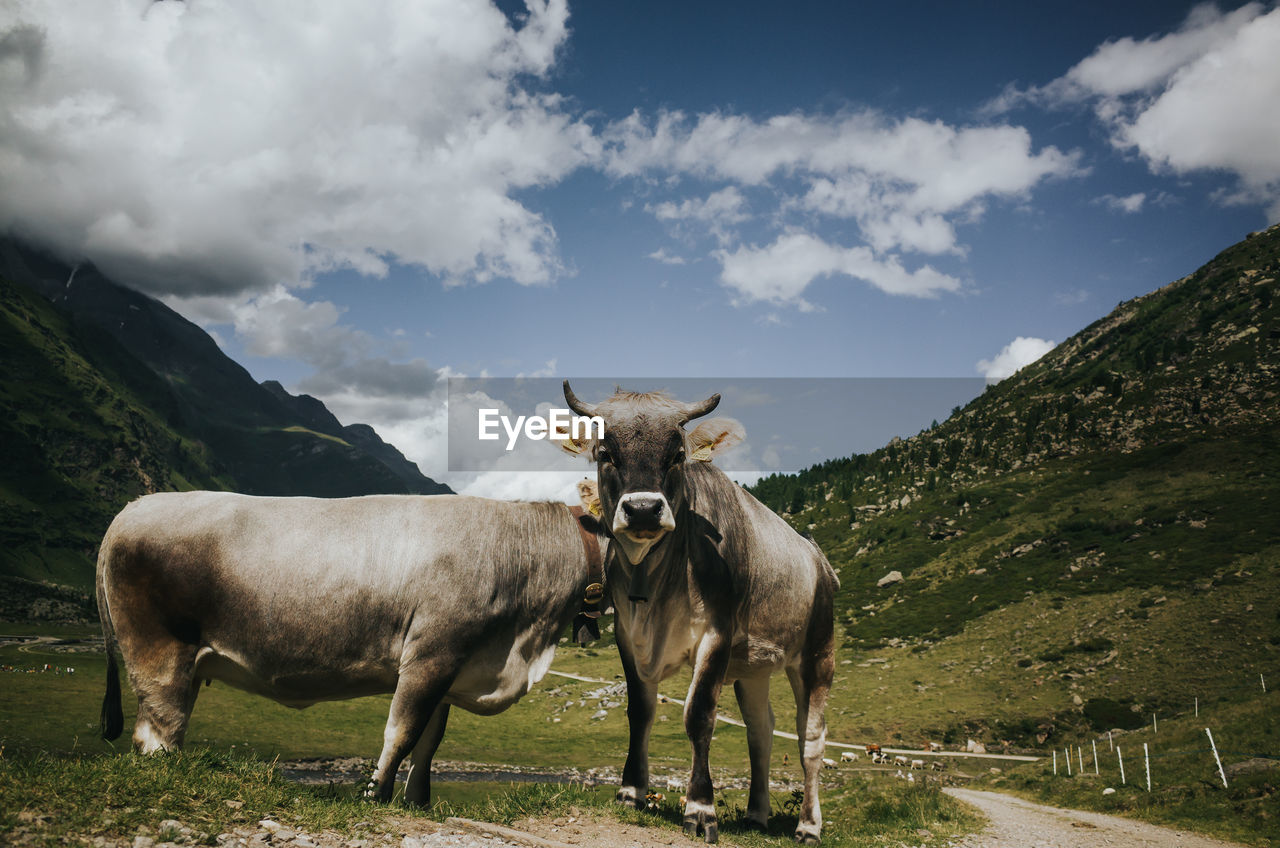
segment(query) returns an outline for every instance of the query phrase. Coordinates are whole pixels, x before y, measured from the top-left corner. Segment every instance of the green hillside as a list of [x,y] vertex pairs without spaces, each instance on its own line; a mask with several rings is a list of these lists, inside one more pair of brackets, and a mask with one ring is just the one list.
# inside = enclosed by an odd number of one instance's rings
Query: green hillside
[[208,449],[172,424],[177,412],[168,388],[144,365],[99,331],[77,326],[36,293],[0,278],[0,355],[7,371],[0,383],[0,439],[5,457],[0,464],[0,573],[34,580],[85,586],[92,572],[87,570],[104,529],[119,508],[133,498],[151,491],[196,488],[229,488],[231,480],[218,472]]
[[[837,701],[833,724],[846,734],[916,733],[1031,746],[1155,711],[1188,711],[1196,702],[1254,692],[1260,671],[1280,675],[1280,402],[1280,307],[1275,298],[1280,255],[1280,226],[1237,243],[1196,272],[1144,297],[1127,302],[1035,363],[989,390],[938,426],[875,451],[760,480],[753,492],[819,541],[842,578],[837,614],[844,633],[845,692]],[[877,585],[894,570],[904,579]],[[877,707],[865,705],[869,687]]]

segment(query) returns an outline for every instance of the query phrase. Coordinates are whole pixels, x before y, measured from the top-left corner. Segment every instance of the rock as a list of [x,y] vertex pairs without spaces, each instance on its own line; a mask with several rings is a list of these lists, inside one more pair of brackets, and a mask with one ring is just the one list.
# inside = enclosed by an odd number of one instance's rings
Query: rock
[[977,753],[981,754],[986,753],[985,745],[972,739],[967,740],[966,752],[971,753]]
[[1102,793],[1104,796],[1116,794],[1116,789],[1110,787],[1106,787]]
[[876,585],[881,588],[898,583],[903,582],[904,578],[901,571],[893,570],[878,580]]
[[283,826],[279,823],[270,819],[266,819],[259,821],[258,826],[264,830],[273,834],[282,829]]
[[601,709],[592,715],[591,718],[593,720],[602,720],[608,716],[608,710]]
[[132,848],[154,848],[155,844],[155,840],[147,836],[139,835],[134,837]]
[[1072,695],[1072,701],[1075,706],[1083,706],[1083,699],[1077,694]]
[[1226,765],[1224,770],[1228,778],[1235,778],[1243,775],[1280,770],[1280,760],[1260,758],[1252,758],[1247,760]]

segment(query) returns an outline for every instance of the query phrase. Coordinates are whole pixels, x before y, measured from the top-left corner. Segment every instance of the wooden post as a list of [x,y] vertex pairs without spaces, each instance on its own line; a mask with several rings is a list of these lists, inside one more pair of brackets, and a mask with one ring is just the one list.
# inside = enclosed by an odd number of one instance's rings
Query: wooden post
[[1153,711],[1153,733],[1158,734],[1158,723],[1156,714]]
[[1267,690],[1266,687],[1264,674],[1260,673],[1259,675],[1262,689],[1262,692],[1265,694]]
[[1085,770],[1083,760],[1082,746],[1077,746],[1078,754],[1079,770],[1082,775]]
[[1214,741],[1210,729],[1206,727],[1206,732],[1210,742],[1224,788],[1228,788],[1228,785],[1224,770]]
[[1092,747],[1093,751],[1093,760],[1095,768],[1095,775],[1100,774],[1099,769],[1098,758],[1097,753],[1096,740],[1091,740]]
[[1057,758],[1056,753],[1056,749],[1054,749],[1053,754],[1053,763],[1054,775],[1057,776],[1058,772]]
[[1144,750],[1144,755],[1147,791],[1151,792],[1150,761],[1148,744],[1144,742],[1143,744]]
[[1122,753],[1120,748],[1116,746],[1115,750],[1116,751],[1119,764],[1122,785],[1126,785],[1127,782],[1125,776]]
[[1108,737],[1109,747],[1112,752],[1115,748],[1111,731],[1108,731]]
[[1064,749],[1067,772],[1069,778],[1072,774],[1071,767],[1069,752],[1069,747]]
[[1195,699],[1195,717],[1199,718],[1198,717],[1198,696],[1196,696]]

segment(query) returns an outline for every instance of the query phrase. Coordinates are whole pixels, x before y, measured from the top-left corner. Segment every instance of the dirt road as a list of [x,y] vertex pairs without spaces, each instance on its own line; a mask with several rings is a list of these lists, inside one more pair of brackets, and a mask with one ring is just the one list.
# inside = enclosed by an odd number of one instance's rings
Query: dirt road
[[955,848],[1237,848],[1237,844],[1115,816],[1049,807],[998,793],[947,787],[946,793],[979,809],[990,820],[987,828],[955,844]]

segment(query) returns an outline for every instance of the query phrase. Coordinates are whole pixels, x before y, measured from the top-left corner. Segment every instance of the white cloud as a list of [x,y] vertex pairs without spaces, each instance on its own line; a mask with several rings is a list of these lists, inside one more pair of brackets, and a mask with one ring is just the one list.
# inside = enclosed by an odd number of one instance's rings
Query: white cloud
[[1027,103],[1051,107],[1088,102],[1099,120],[1108,127],[1115,147],[1137,150],[1153,170],[1181,174],[1204,170],[1227,170],[1239,177],[1238,191],[1221,193],[1219,200],[1270,204],[1270,218],[1280,220],[1280,111],[1273,106],[1280,101],[1280,10],[1252,2],[1226,14],[1210,4],[1195,7],[1177,32],[1141,39],[1125,38],[1106,42],[1061,77],[1044,86],[1021,90],[1010,88],[990,105],[989,112],[996,113]]
[[[901,252],[964,255],[955,227],[978,220],[991,200],[1025,198],[1043,180],[1078,175],[1080,155],[1046,147],[1034,152],[1029,132],[1009,124],[961,127],[915,118],[893,119],[872,110],[829,115],[786,114],[761,120],[717,111],[690,117],[681,112],[661,112],[651,120],[637,112],[603,130],[605,171],[616,178],[665,179],[664,188],[675,191],[680,177],[729,184],[706,197],[653,203],[645,207],[662,221],[716,221],[711,231],[720,246],[713,254],[723,265],[721,281],[744,302],[758,300],[813,308],[802,296],[812,279],[832,275],[856,276],[889,293],[921,296],[960,289],[959,281],[926,265],[913,272],[905,271]],[[749,219],[742,187],[766,187],[758,196],[775,198],[775,206],[755,213],[776,239],[766,247],[743,245],[729,226]],[[867,246],[838,247],[818,236],[819,222],[856,225],[856,237]]]
[[306,302],[291,294],[282,287],[277,287],[274,291],[255,297],[231,308],[237,338],[241,340],[249,354],[257,356],[299,359],[319,369],[331,369],[366,355],[372,346],[372,339],[364,332],[339,323],[343,310],[328,301]]
[[648,205],[644,208],[660,221],[676,224],[700,224],[723,245],[732,239],[732,227],[748,219],[746,198],[736,187],[730,186],[702,198],[688,198],[678,203],[671,201]]
[[1146,200],[1146,193],[1141,192],[1121,197],[1111,194],[1106,194],[1094,199],[1093,203],[1104,206],[1112,211],[1127,214],[1133,214],[1141,211]]
[[517,29],[487,0],[407,0],[382,4],[223,3],[17,2],[0,10],[0,228],[33,237],[157,293],[191,296],[271,291],[328,269],[347,267],[372,276],[384,273],[390,260],[419,265],[456,283],[504,276],[527,284],[546,282],[562,271],[552,226],[513,197],[520,190],[553,183],[595,156],[600,147],[589,127],[568,113],[559,97],[523,89],[523,79],[545,75],[567,35],[566,0],[529,0],[527,19]]
[[665,202],[645,207],[659,220],[666,221],[692,220],[709,224],[718,223],[737,223],[747,219],[745,211],[746,200],[739,190],[732,186],[713,193],[705,198],[689,198],[678,204],[673,202]]
[[722,264],[721,282],[747,302],[758,301],[796,304],[802,308],[813,308],[802,297],[805,290],[815,279],[838,275],[860,279],[889,294],[929,297],[945,291],[959,291],[961,282],[926,265],[908,272],[896,257],[879,258],[867,247],[858,246],[846,248],[830,244],[814,235],[799,231],[789,231],[766,247],[742,246],[733,251],[718,251],[715,256]]
[[997,382],[1012,375],[1022,368],[1038,360],[1056,346],[1055,342],[1033,337],[1023,337],[1019,336],[1009,343],[992,360],[982,359],[976,365],[976,370],[990,382]]
[[1033,153],[1030,135],[1024,128],[1009,125],[961,127],[915,118],[892,120],[874,111],[829,116],[790,114],[757,121],[744,116],[714,112],[692,119],[679,111],[661,113],[651,122],[637,112],[605,129],[605,168],[613,177],[675,173],[751,186],[797,178],[806,191],[787,198],[786,206],[856,221],[876,250],[905,249],[933,253],[957,250],[953,226],[944,216],[980,214],[982,201],[992,197],[1022,197],[1046,178],[1078,174],[1078,156],[1049,147]]
[[661,263],[671,265],[682,265],[687,264],[687,260],[681,256],[669,254],[664,247],[657,250],[647,255],[648,258]]

